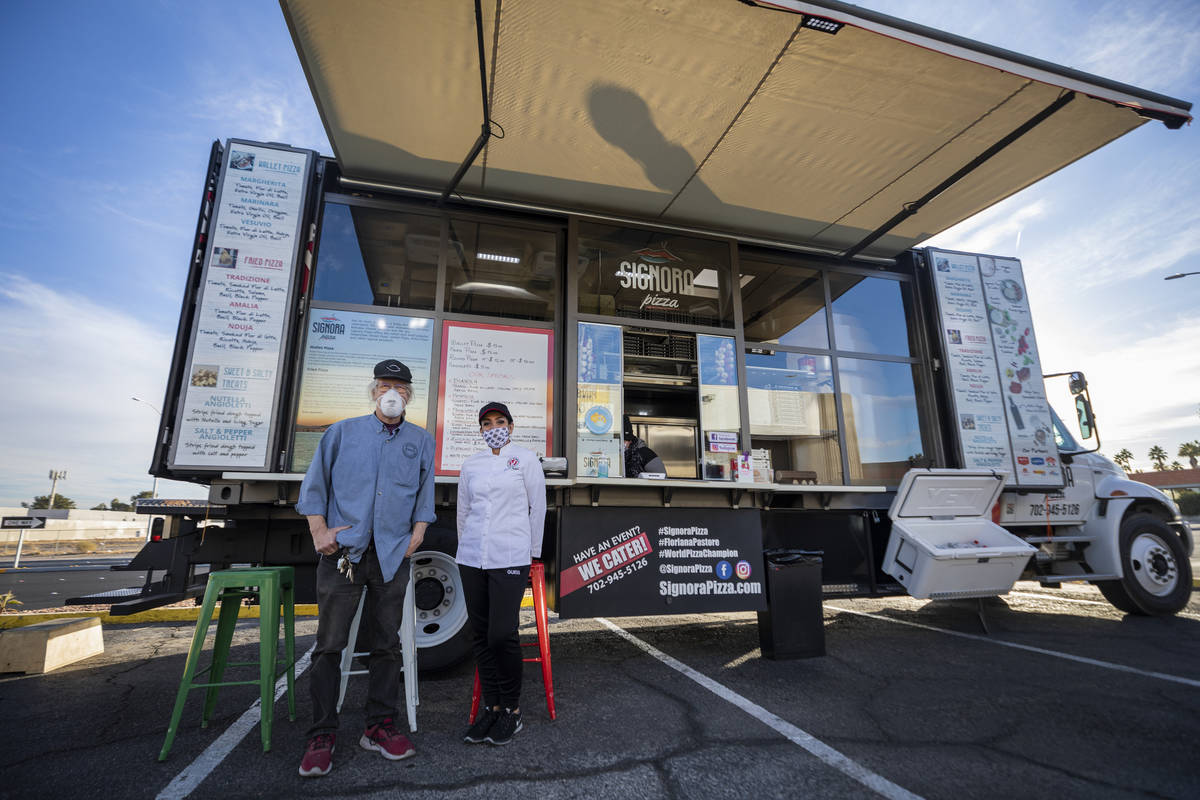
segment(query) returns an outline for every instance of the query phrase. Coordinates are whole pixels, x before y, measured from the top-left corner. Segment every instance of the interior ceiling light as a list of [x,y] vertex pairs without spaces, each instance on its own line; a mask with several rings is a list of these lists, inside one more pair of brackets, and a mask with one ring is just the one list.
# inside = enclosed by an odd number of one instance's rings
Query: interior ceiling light
[[520,263],[521,259],[517,257],[507,256],[498,254],[479,252],[476,253],[476,258],[481,260],[502,262],[505,263]]
[[480,281],[471,281],[453,286],[453,291],[458,292],[526,300],[540,302],[544,302],[542,298],[526,289],[519,287]]
[[844,25],[843,23],[812,15],[804,14],[802,17],[802,26],[811,29],[827,33],[834,36]]

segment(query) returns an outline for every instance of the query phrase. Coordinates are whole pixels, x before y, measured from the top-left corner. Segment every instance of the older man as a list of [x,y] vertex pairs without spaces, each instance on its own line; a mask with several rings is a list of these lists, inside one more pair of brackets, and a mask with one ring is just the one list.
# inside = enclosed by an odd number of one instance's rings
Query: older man
[[402,666],[399,632],[409,574],[408,557],[420,546],[427,526],[434,521],[434,440],[427,431],[405,420],[405,409],[412,396],[412,374],[405,364],[391,358],[376,365],[369,389],[375,413],[336,422],[324,433],[301,487],[297,511],[307,517],[315,549],[321,554],[317,572],[319,610],[317,644],[312,659],[310,683],[314,720],[299,771],[305,778],[329,774],[336,742],[341,651],[347,646],[350,625],[364,587],[369,591],[363,618],[371,648],[365,730],[358,744],[395,761],[415,754],[411,741],[395,728]]

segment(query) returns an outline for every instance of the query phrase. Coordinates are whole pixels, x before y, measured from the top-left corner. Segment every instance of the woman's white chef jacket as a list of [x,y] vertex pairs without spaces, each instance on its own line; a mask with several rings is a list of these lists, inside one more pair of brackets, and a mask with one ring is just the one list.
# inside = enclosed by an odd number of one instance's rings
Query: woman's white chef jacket
[[469,457],[462,465],[459,476],[457,514],[458,542],[456,563],[483,569],[503,568],[527,565],[541,554],[546,508],[545,477],[537,454],[510,441],[494,456],[490,448]]

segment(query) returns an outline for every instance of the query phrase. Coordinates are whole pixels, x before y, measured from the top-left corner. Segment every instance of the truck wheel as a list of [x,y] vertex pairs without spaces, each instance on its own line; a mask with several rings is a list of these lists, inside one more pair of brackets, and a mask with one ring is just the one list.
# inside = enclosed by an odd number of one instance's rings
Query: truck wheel
[[459,571],[454,559],[457,543],[455,532],[442,529],[428,529],[420,550],[413,557],[414,598],[416,609],[415,627],[419,669],[423,671],[441,670],[461,663],[471,652],[471,633]]
[[1123,612],[1131,614],[1141,614],[1142,612],[1130,597],[1121,580],[1111,580],[1107,581],[1098,581],[1094,584],[1099,588],[1102,594],[1114,607]]
[[1173,614],[1184,608],[1190,599],[1192,584],[1191,566],[1179,537],[1160,519],[1148,513],[1137,513],[1126,518],[1121,525],[1119,542],[1124,578],[1117,583],[1131,608],[1124,607],[1101,584],[1101,590],[1113,605],[1124,611],[1153,616]]

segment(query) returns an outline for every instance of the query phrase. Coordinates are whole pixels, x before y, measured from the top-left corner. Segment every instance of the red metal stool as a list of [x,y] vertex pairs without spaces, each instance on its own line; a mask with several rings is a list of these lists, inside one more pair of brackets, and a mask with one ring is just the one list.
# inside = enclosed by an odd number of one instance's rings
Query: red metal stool
[[[545,691],[548,713],[551,720],[555,720],[556,716],[550,652],[548,630],[548,617],[545,596],[544,564],[540,562],[533,562],[530,568],[529,578],[533,599],[533,606],[537,632],[537,642],[522,643],[523,647],[539,647],[539,656],[524,658],[524,662],[540,662]],[[478,712],[481,698],[481,685],[477,667],[474,676],[472,700],[469,718],[469,723],[474,723]]]

